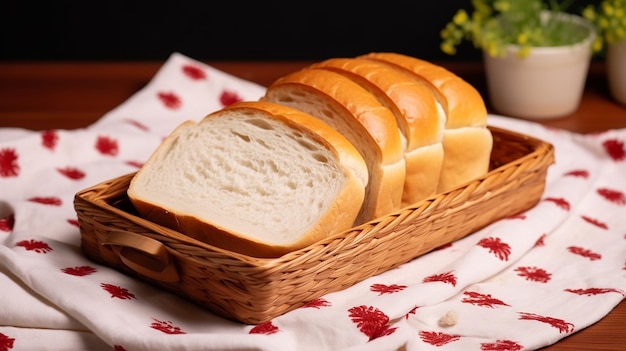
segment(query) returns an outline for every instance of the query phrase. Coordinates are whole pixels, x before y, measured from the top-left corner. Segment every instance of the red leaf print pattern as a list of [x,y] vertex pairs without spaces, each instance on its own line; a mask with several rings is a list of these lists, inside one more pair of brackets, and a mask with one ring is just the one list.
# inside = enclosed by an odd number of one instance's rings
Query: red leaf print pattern
[[70,267],[61,269],[61,271],[67,274],[77,276],[86,276],[96,272],[97,271],[94,267],[88,266],[78,266],[76,267]]
[[579,247],[573,246],[571,246],[567,248],[568,251],[574,254],[580,255],[580,256],[588,258],[592,261],[601,259],[601,255],[597,253],[595,253],[587,249],[586,249]]
[[166,334],[186,334],[186,333],[182,331],[180,327],[178,327],[174,326],[172,322],[168,321],[161,321],[157,319],[153,318],[154,322],[151,323],[150,327],[154,329],[158,330]]
[[546,234],[542,234],[535,243],[534,246],[534,247],[538,247],[545,246],[545,242]]
[[615,161],[623,161],[626,157],[626,150],[624,147],[624,142],[620,140],[614,139],[609,139],[602,143],[605,150],[610,157]]
[[50,150],[54,150],[57,144],[58,140],[58,136],[57,132],[52,130],[47,130],[49,131],[43,131],[41,134],[41,138],[42,146]]
[[599,221],[599,220],[583,215],[581,215],[581,218],[587,222],[598,227],[603,229],[608,230],[608,225]]
[[619,289],[611,288],[598,288],[576,289],[571,289],[567,288],[569,289],[564,289],[564,291],[577,294],[580,295],[585,295],[590,296],[608,293],[618,293],[624,296],[626,296],[625,292]]
[[16,246],[20,246],[25,248],[28,251],[34,251],[37,253],[48,253],[54,250],[46,243],[41,241],[30,239],[32,240],[27,240],[19,241],[16,245]]
[[111,298],[128,299],[135,299],[136,297],[126,289],[112,284],[105,283],[101,283],[100,285],[103,289],[111,294]]
[[0,219],[0,231],[4,231],[8,232],[12,230],[15,222],[14,214],[10,214],[5,217]]
[[67,167],[63,169],[57,167],[57,171],[68,178],[74,180],[79,180],[85,177],[85,173],[79,169],[70,167]]
[[416,314],[416,310],[420,307],[419,306],[415,306],[415,307],[411,309],[407,314],[406,312],[405,319],[408,319],[410,315],[415,314]]
[[353,322],[357,324],[357,328],[368,337],[370,341],[380,337],[392,334],[397,328],[390,328],[388,324],[389,322],[389,317],[377,308],[370,306],[369,307],[362,305],[348,309],[349,316]]
[[279,328],[274,325],[273,325],[271,321],[270,321],[254,326],[249,332],[249,334],[262,334],[269,335],[274,334],[280,331]]
[[114,350],[117,351],[126,351],[126,350],[123,346],[119,345],[114,345]]
[[494,343],[481,343],[480,351],[518,351],[523,350],[523,346],[511,340],[498,340]]
[[314,308],[319,309],[323,307],[327,307],[332,306],[330,302],[322,298],[318,298],[316,299],[308,302],[301,307],[306,308]]
[[506,219],[511,220],[519,219],[520,220],[524,220],[528,217],[525,214],[521,213],[519,214],[513,215],[506,218]]
[[626,205],[626,197],[623,193],[619,191],[606,188],[602,188],[597,190],[597,193],[610,202],[619,205]]
[[237,93],[230,91],[226,90],[224,91],[223,91],[220,97],[220,101],[223,106],[228,106],[234,103],[241,101],[242,99]]
[[532,320],[541,322],[549,324],[553,327],[558,329],[560,334],[564,332],[567,333],[574,331],[574,325],[561,319],[534,314],[532,313],[520,312],[520,320]]
[[173,93],[169,92],[159,92],[157,95],[158,99],[162,102],[165,107],[170,109],[175,110],[181,107],[182,103],[179,97]]
[[0,333],[0,351],[7,351],[13,348],[15,340],[14,338],[11,338],[6,335],[2,333]]
[[33,197],[28,199],[28,202],[29,201],[46,205],[56,206],[60,206],[62,205],[62,201],[60,198],[56,197]]
[[182,70],[185,75],[193,80],[202,80],[206,78],[206,75],[204,71],[200,68],[196,66],[190,64],[187,64],[183,65]]
[[514,270],[518,272],[518,276],[524,277],[527,281],[533,281],[545,283],[551,279],[551,274],[547,272],[543,269],[536,267],[519,267]]
[[78,220],[74,219],[67,219],[67,222],[72,225],[78,227],[79,227],[79,224]]
[[562,209],[568,211],[570,210],[570,206],[569,202],[562,198],[553,198],[547,197],[549,198],[545,198],[544,201],[552,202]]
[[563,174],[566,176],[570,176],[579,177],[587,179],[589,176],[589,172],[585,170],[574,170]]
[[129,119],[127,119],[126,122],[144,131],[149,131],[149,128],[145,125],[137,121]]
[[126,164],[133,167],[140,168],[143,166],[143,163],[138,161],[128,161],[124,163]]
[[436,332],[420,331],[419,334],[420,338],[425,342],[432,345],[440,347],[445,345],[451,342],[456,341],[460,339],[460,335],[455,335],[447,334],[440,332]]
[[370,287],[370,291],[379,293],[379,296],[385,294],[389,294],[397,292],[404,290],[407,286],[405,285],[400,285],[394,284],[390,285],[380,284],[374,284]]
[[19,175],[20,166],[17,164],[18,156],[15,149],[6,148],[4,149],[0,149],[0,177],[15,177]]
[[500,238],[488,237],[490,238],[484,238],[480,240],[477,244],[479,246],[488,249],[490,253],[495,254],[496,257],[502,261],[508,261],[509,256],[511,253],[511,248],[509,244],[502,242]]
[[471,292],[467,291],[463,293],[469,298],[463,298],[462,301],[463,303],[467,303],[478,306],[484,307],[488,307],[492,308],[497,305],[502,306],[511,306],[498,299],[494,298],[489,294],[483,294],[476,292]]
[[103,155],[110,156],[116,156],[118,153],[118,144],[116,140],[105,136],[99,136],[96,141],[95,147],[97,151]]
[[448,273],[444,273],[430,276],[423,279],[423,283],[430,282],[442,282],[450,284],[455,287],[457,282],[456,278],[452,272],[446,272]]

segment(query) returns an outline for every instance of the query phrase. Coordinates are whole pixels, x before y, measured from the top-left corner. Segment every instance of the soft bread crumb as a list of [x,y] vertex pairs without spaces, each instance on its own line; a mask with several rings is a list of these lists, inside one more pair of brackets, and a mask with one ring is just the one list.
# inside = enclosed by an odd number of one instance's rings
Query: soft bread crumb
[[448,327],[456,325],[457,321],[457,316],[455,312],[453,311],[447,311],[438,321],[439,326],[444,327]]

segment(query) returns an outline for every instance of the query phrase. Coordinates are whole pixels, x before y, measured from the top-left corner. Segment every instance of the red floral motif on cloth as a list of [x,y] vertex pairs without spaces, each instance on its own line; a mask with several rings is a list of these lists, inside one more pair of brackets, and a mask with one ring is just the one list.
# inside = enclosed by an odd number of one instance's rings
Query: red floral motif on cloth
[[372,306],[366,306],[363,305],[359,306],[353,307],[348,310],[352,322],[356,323],[358,329],[369,338],[370,341],[380,337],[392,334],[397,328],[391,328],[388,324],[390,320],[388,316],[378,309]]
[[146,132],[150,130],[148,126],[136,120],[130,119],[126,119],[125,121],[129,124],[141,130],[146,131]]
[[534,247],[538,247],[545,246],[545,242],[546,234],[542,234],[537,240],[534,245]]
[[520,317],[519,318],[520,320],[524,320],[537,321],[548,324],[553,327],[559,330],[559,333],[569,333],[575,330],[575,326],[571,323],[567,322],[561,319],[545,316],[538,315],[533,313],[519,312]]
[[235,92],[226,90],[225,89],[220,96],[220,103],[224,106],[228,106],[240,101],[242,101],[242,98]]
[[254,326],[249,332],[249,334],[262,334],[269,335],[277,333],[281,330],[270,321]]
[[105,283],[101,283],[100,285],[103,289],[111,294],[111,298],[127,299],[127,300],[136,298],[135,295],[130,292],[126,289],[116,285]]
[[47,131],[43,131],[41,134],[41,142],[43,147],[50,150],[54,150],[57,144],[59,137],[57,132],[53,130],[49,130]]
[[405,285],[391,284],[392,285],[378,284],[374,284],[370,287],[370,291],[379,293],[379,295],[388,294],[389,294],[401,291],[407,288],[407,286]]
[[424,331],[420,331],[419,334],[420,338],[425,342],[432,345],[440,347],[452,342],[456,341],[460,339],[460,335],[453,335],[440,332]]
[[480,240],[477,244],[479,246],[489,250],[489,252],[495,255],[499,260],[504,261],[508,261],[509,257],[511,253],[511,248],[509,244],[502,242],[500,238],[496,237],[487,237],[489,238],[484,238]]
[[482,294],[477,292],[465,291],[463,294],[469,297],[467,297],[462,299],[461,302],[483,307],[493,308],[496,306],[511,306],[498,299],[493,297],[489,294]]
[[623,141],[615,139],[610,139],[603,142],[602,144],[605,150],[610,157],[615,161],[622,161],[626,159],[626,150]]
[[552,202],[562,209],[568,211],[570,210],[570,206],[569,202],[562,198],[557,198],[547,197],[549,198],[545,198],[544,201]]
[[98,136],[95,145],[96,150],[101,154],[107,156],[117,156],[119,151],[118,144],[117,140],[106,136]]
[[548,282],[551,278],[551,274],[545,271],[544,269],[536,267],[519,267],[515,269],[519,276],[526,278],[526,280],[544,283]]
[[165,107],[172,110],[176,110],[180,108],[182,106],[182,102],[180,98],[175,94],[171,92],[158,92],[157,97]]
[[37,253],[45,253],[43,254],[53,251],[53,249],[46,243],[42,241],[34,240],[30,239],[32,240],[26,240],[20,241],[16,243],[16,246],[24,247],[27,251],[33,251]]
[[498,340],[494,343],[481,343],[480,351],[519,351],[524,349],[524,347],[518,343],[511,340]]
[[2,333],[0,333],[0,351],[6,351],[11,350],[14,346],[15,339],[8,336]]
[[182,66],[182,70],[185,75],[193,80],[205,80],[207,77],[205,71],[201,68],[195,65],[190,64],[186,64]]
[[330,302],[325,299],[321,298],[318,298],[308,302],[301,307],[306,308],[314,308],[319,309],[323,307],[328,307],[332,305]]
[[617,205],[626,205],[626,197],[623,192],[616,190],[605,188],[601,188],[596,191],[600,195],[608,201]]
[[569,292],[580,295],[585,295],[590,296],[611,293],[618,293],[624,296],[626,296],[625,292],[621,290],[613,288],[588,288],[584,289],[564,289],[564,291]]
[[97,271],[96,268],[89,266],[78,266],[76,267],[70,267],[61,269],[61,271],[67,274],[77,276],[86,276],[94,273]]
[[153,318],[154,321],[150,324],[150,327],[154,329],[158,330],[166,334],[187,334],[183,331],[182,331],[180,327],[174,326],[172,322],[170,321],[163,321]]
[[19,175],[20,167],[18,163],[18,156],[14,148],[6,148],[4,149],[0,149],[0,177],[6,177],[4,178],[12,177],[16,177]]
[[571,246],[566,249],[570,252],[577,255],[588,258],[592,261],[601,259],[603,257],[598,253],[592,252],[591,250],[580,247],[575,246]]
[[61,199],[57,197],[32,197],[28,199],[28,201],[37,203],[45,205],[56,206],[61,206],[63,203]]
[[579,177],[587,179],[589,176],[589,172],[586,170],[573,170],[564,174],[564,176],[568,176]]
[[14,214],[12,213],[3,218],[0,218],[0,231],[3,231],[8,232],[12,230],[15,222]]
[[79,180],[84,178],[86,173],[77,168],[71,167],[66,167],[64,168],[57,168],[57,171],[61,174],[70,179],[75,180]]
[[442,282],[456,286],[457,280],[456,276],[451,272],[447,272],[445,273],[437,274],[435,275],[429,276],[423,279],[423,283],[430,282]]
[[607,224],[602,222],[599,220],[595,218],[592,218],[588,216],[582,215],[581,218],[587,222],[599,228],[604,229],[609,229]]

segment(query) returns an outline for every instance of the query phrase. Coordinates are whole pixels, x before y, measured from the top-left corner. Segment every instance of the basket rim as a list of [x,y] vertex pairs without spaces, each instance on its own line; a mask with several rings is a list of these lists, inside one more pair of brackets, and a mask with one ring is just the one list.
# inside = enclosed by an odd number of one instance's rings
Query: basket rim
[[414,211],[440,201],[444,198],[460,192],[470,184],[482,182],[495,174],[503,172],[510,168],[515,167],[531,159],[544,155],[552,158],[550,163],[554,163],[554,146],[544,140],[524,134],[499,127],[487,126],[493,133],[506,135],[523,141],[531,147],[532,151],[514,160],[495,167],[483,175],[445,192],[440,193],[391,213],[329,236],[303,248],[289,252],[281,256],[275,257],[255,257],[228,250],[202,242],[175,230],[157,224],[109,204],[101,198],[92,199],[90,195],[97,189],[103,186],[123,179],[130,180],[136,171],[102,182],[79,191],[75,196],[75,201],[85,201],[90,204],[124,218],[142,227],[150,227],[155,233],[169,237],[187,245],[191,245],[217,253],[257,267],[266,267],[280,265],[285,262],[291,262],[306,259],[307,254],[312,252],[314,247],[326,245],[337,240],[346,240],[349,234],[356,232],[360,233],[383,222],[392,220],[401,216],[405,211]]

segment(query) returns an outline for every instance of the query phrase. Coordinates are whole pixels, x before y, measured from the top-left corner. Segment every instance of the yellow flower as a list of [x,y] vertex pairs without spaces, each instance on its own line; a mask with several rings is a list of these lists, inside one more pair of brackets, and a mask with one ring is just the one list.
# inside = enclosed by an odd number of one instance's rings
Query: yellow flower
[[453,18],[453,23],[457,25],[461,25],[468,21],[468,15],[465,10],[462,9],[458,11]]
[[454,45],[448,41],[445,41],[441,43],[440,48],[442,51],[443,52],[449,55],[453,55],[456,54],[456,49]]
[[528,38],[528,37],[527,33],[523,33],[525,32],[521,33],[520,33],[517,38],[517,43],[520,44],[525,44],[527,42]]

